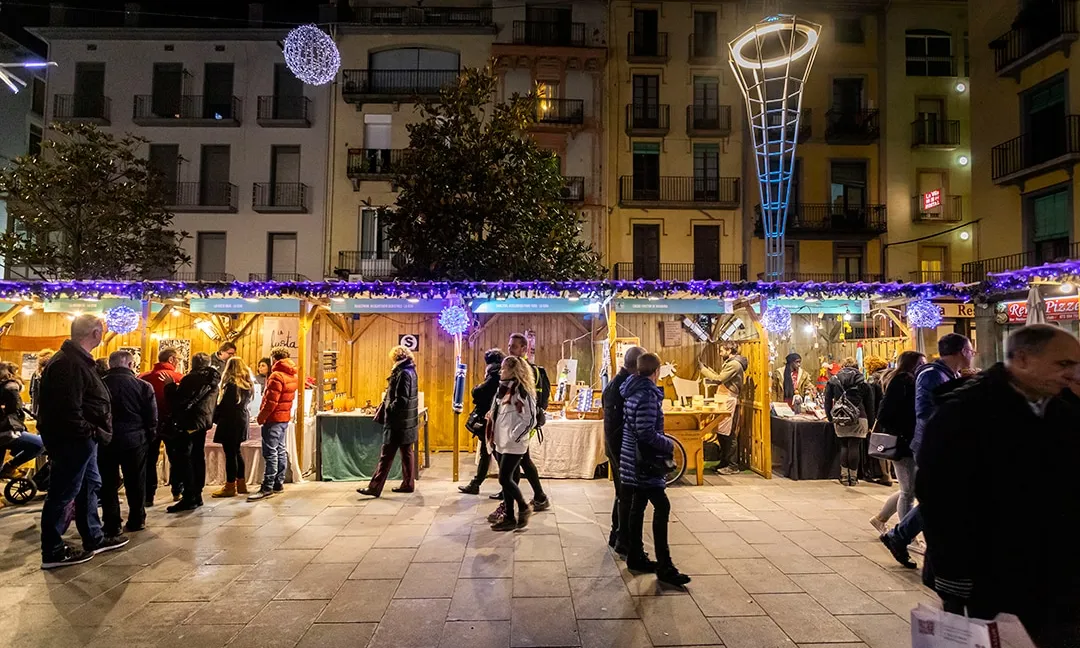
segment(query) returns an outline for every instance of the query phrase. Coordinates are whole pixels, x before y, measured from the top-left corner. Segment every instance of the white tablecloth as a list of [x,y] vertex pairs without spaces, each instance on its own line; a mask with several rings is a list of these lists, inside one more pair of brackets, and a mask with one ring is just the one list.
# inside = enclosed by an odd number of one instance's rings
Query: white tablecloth
[[552,478],[593,479],[596,467],[605,462],[603,420],[555,420],[549,419],[543,427],[544,443],[539,443],[537,437],[533,437],[530,446],[530,453],[541,477]]
[[[252,422],[249,427],[247,440],[242,443],[241,450],[245,465],[246,483],[256,485],[261,484],[264,473],[264,465],[261,449],[261,426]],[[212,442],[214,431],[212,428],[207,434],[207,443],[204,449],[206,464],[206,485],[216,485],[224,483],[225,479],[224,453],[220,445]],[[290,483],[301,482],[303,473],[296,453],[296,435],[295,424],[290,422],[287,429],[286,440],[288,455],[288,463],[286,471],[286,481]],[[311,470],[314,447],[314,417],[305,424],[305,458],[306,470]],[[162,460],[157,464],[159,484],[166,484],[169,468],[166,453],[162,452]]]

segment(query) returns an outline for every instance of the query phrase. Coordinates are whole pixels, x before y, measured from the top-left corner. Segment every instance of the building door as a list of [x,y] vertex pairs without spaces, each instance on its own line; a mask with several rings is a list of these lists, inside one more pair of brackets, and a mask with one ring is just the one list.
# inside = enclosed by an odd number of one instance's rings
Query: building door
[[1069,249],[1072,216],[1070,202],[1069,189],[1032,198],[1030,203],[1031,223],[1031,235],[1037,264],[1047,263],[1061,260],[1069,257]]
[[920,280],[924,282],[935,282],[946,281],[948,247],[937,245],[925,245],[920,247],[919,251],[920,275]]
[[718,101],[719,94],[717,77],[701,76],[694,76],[694,101],[693,124],[695,128],[706,129],[720,129]]
[[232,119],[239,116],[233,114],[233,107],[232,103],[234,67],[232,63],[206,63],[204,67],[203,112],[203,119]]
[[916,118],[918,127],[922,131],[917,133],[919,142],[928,145],[940,145],[945,143],[945,112],[944,101],[939,98],[918,98]]
[[222,279],[226,271],[226,232],[199,232],[197,236],[196,249],[196,279],[200,280],[217,281]]
[[154,116],[166,118],[177,118],[181,117],[184,71],[182,63],[155,63],[153,69],[151,110]]
[[863,78],[835,78],[833,83],[832,111],[853,116],[862,110],[864,105],[863,89],[864,83]]
[[271,146],[271,172],[272,200],[274,205],[301,205],[300,196],[300,166],[301,150],[300,146]]
[[388,114],[369,114],[364,116],[364,146],[366,158],[367,172],[372,173],[388,173],[390,169],[392,116]]
[[655,56],[659,54],[658,47],[658,11],[654,9],[634,9],[634,54],[640,56]]
[[230,167],[230,147],[226,145],[203,145],[201,149],[200,182],[200,205],[217,206],[229,206],[231,202]]
[[276,119],[300,119],[304,117],[303,110],[303,99],[304,95],[303,84],[282,62],[274,65],[274,101],[272,117]]
[[700,58],[717,57],[717,26],[716,12],[694,11],[693,56]]
[[863,273],[864,257],[864,251],[862,246],[856,245],[836,245],[834,249],[836,279],[839,281],[847,281],[851,282],[860,281]]
[[174,144],[149,144],[149,165],[156,173],[166,205],[172,206],[177,204],[178,190],[178,176],[180,160],[179,153],[179,146]]
[[104,107],[104,96],[105,64],[98,62],[80,62],[75,64],[75,79],[72,117],[81,118],[106,117]]
[[539,45],[572,45],[572,9],[568,7],[555,7],[539,5],[526,5],[526,44]]
[[715,144],[695,144],[693,148],[694,162],[694,200],[700,202],[716,202],[720,201],[719,190],[719,146]]
[[720,280],[720,227],[716,225],[694,225],[693,229],[694,251],[694,266],[693,275],[695,280]]
[[1041,163],[1063,154],[1066,149],[1066,110],[1064,77],[1060,77],[1050,82],[1034,88],[1023,95],[1024,118],[1025,131],[1028,136],[1025,140],[1024,161],[1026,166]]
[[641,128],[660,128],[659,111],[659,75],[633,75],[633,93],[632,118],[634,126]]
[[660,279],[660,255],[659,248],[660,226],[656,224],[635,224],[633,228],[634,278],[656,280]]
[[297,251],[297,233],[269,233],[268,238],[268,261],[267,265],[268,279],[273,280],[295,280]]
[[830,196],[832,207],[833,227],[860,227],[865,226],[866,205],[867,197],[866,162],[831,162],[831,173]]
[[634,200],[645,201],[656,201],[661,199],[660,192],[659,144],[648,142],[639,142],[634,144],[633,155],[633,181],[632,192]]

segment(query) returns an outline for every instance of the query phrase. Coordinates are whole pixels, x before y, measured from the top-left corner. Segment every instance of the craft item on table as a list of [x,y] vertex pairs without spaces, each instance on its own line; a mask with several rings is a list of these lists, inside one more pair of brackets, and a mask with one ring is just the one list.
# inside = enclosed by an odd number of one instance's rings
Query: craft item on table
[[782,401],[771,403],[771,405],[773,414],[782,418],[787,418],[795,416],[795,413],[789,405]]
[[580,412],[590,411],[592,409],[593,397],[593,393],[591,389],[583,388],[578,391],[576,403],[576,410]]
[[705,403],[704,396],[700,395],[695,395],[691,397],[691,407],[694,409],[703,409]]
[[552,402],[564,402],[570,387],[567,381],[560,381],[557,386],[554,397]]

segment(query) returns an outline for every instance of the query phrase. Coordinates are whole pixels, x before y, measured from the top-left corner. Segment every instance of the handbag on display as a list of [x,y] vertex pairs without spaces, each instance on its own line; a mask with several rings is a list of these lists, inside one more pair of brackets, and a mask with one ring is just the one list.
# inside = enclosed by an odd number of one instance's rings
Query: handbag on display
[[882,432],[877,432],[878,427],[876,422],[870,434],[867,454],[871,457],[878,459],[895,460],[900,456],[899,438],[897,436]]

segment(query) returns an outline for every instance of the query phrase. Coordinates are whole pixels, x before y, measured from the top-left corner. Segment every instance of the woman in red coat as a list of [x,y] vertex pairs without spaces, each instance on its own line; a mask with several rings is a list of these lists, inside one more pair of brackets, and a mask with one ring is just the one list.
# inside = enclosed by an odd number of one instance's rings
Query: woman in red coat
[[289,349],[280,348],[272,350],[271,357],[273,364],[272,371],[267,380],[257,421],[262,427],[262,452],[265,469],[263,482],[259,491],[249,495],[248,500],[253,501],[263,499],[282,491],[287,463],[286,433],[288,424],[292,416],[292,408],[298,388],[297,369],[295,365],[289,358]]

